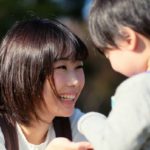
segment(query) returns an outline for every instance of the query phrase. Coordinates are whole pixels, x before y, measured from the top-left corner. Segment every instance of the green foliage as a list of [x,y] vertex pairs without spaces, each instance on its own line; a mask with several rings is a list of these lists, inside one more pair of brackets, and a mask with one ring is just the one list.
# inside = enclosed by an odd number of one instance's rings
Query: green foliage
[[[54,1],[55,0],[0,0],[0,31],[1,35],[0,36],[2,36],[7,30],[15,21],[33,16],[46,17],[50,17],[69,16],[79,18],[81,17],[81,10],[83,3],[83,1],[77,0],[72,1],[68,0],[64,1],[66,3],[63,5],[61,4],[61,0],[59,3]],[[73,2],[72,5],[70,5],[71,3],[69,2]]]

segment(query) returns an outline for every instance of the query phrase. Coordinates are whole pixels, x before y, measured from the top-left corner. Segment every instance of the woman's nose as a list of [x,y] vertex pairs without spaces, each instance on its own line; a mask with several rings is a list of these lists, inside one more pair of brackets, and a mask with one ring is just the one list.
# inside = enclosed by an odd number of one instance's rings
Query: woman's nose
[[68,77],[67,76],[67,80],[68,82],[67,81],[68,86],[78,86],[80,82],[78,76],[74,73],[70,73]]

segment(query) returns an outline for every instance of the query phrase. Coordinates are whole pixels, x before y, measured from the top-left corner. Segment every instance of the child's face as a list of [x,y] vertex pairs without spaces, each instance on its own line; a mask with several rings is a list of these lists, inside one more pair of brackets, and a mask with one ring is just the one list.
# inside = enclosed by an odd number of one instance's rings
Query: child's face
[[[50,84],[48,78],[45,82],[44,87],[43,94],[47,108],[47,114],[48,116],[52,115],[53,117],[58,116],[68,116],[72,115],[75,105],[76,102],[84,86],[85,80],[83,69],[83,62],[81,61],[61,60],[54,62],[54,75],[53,73],[54,82],[57,94],[58,94],[58,97],[55,95]],[[46,108],[45,111],[46,113]]]
[[111,65],[113,69],[114,70],[128,77],[132,76],[132,75],[140,73],[146,71],[146,65],[147,65],[145,61],[147,59],[143,59],[144,55],[142,57],[142,54],[137,52],[138,51],[129,51],[125,49],[113,48],[110,49],[105,51],[105,55],[108,59],[109,60]]
[[122,33],[125,38],[120,38],[116,39],[116,41],[117,47],[109,46],[110,48],[104,51],[106,56],[109,60],[113,69],[118,72],[124,75],[129,77],[136,74],[144,72],[148,70],[149,61],[150,59],[149,50],[150,44],[149,40],[145,37],[137,33],[133,30],[127,27],[124,27],[122,31],[123,31]]

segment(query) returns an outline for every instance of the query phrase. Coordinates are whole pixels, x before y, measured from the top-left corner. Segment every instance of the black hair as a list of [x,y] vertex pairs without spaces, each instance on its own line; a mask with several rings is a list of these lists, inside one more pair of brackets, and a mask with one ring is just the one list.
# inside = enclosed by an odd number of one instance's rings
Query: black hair
[[18,122],[26,124],[30,124],[31,114],[38,117],[35,109],[35,106],[39,104],[43,101],[42,94],[44,81],[45,81],[47,77],[53,74],[53,63],[59,59],[64,58],[74,60],[85,60],[88,55],[87,49],[83,42],[63,24],[56,20],[51,20],[45,19],[35,18],[33,19],[16,22],[14,26],[10,29],[4,38],[1,44],[0,51],[0,114],[5,114],[9,120],[13,119]]
[[90,12],[89,19],[89,28],[92,39],[95,44],[102,52],[109,46],[117,47],[116,40],[116,39],[120,38],[124,38],[124,35],[119,30],[123,27],[128,27],[132,29],[136,32],[141,34],[148,38],[150,38],[150,10],[149,12],[150,6],[150,0],[94,0],[93,5]]

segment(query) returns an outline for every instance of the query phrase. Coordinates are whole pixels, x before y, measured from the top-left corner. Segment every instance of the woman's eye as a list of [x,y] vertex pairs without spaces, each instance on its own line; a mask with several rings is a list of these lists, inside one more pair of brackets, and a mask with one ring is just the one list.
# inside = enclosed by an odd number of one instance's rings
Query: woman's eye
[[79,65],[75,68],[78,69],[83,69],[83,65]]
[[60,66],[53,68],[56,69],[67,69],[67,67],[63,65],[64,66]]

